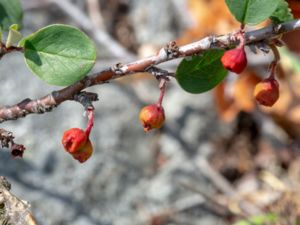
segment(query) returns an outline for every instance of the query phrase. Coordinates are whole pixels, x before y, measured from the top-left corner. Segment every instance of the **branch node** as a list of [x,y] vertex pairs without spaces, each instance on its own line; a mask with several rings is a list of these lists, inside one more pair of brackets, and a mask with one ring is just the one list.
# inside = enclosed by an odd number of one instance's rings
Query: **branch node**
[[276,24],[278,25],[273,25],[272,29],[273,27],[273,32],[275,33],[279,33],[282,28],[282,25],[280,24]]
[[166,52],[169,59],[175,58],[179,57],[180,54],[178,45],[177,45],[176,41],[172,41],[168,43],[165,48],[164,48]]
[[158,80],[165,79],[163,80],[170,81],[169,76],[175,76],[174,73],[171,73],[166,70],[164,70],[160,68],[153,66],[151,66],[144,70],[147,72],[151,74]]
[[17,104],[20,108],[24,108],[30,101],[33,101],[29,98],[27,98],[21,101],[21,102]]
[[74,96],[74,100],[78,102],[83,105],[83,107],[87,110],[94,109],[94,107],[92,103],[94,101],[98,101],[98,95],[95,93],[82,91]]
[[218,46],[218,43],[217,45],[218,41],[219,40],[217,40],[215,35],[210,35],[208,38],[210,43],[210,47],[213,48]]
[[9,147],[9,143],[11,143],[13,141],[14,137],[12,133],[12,132],[7,131],[3,129],[0,129],[0,142],[2,149],[3,147],[7,148]]
[[122,63],[119,63],[115,64],[115,65],[111,67],[111,69],[115,75],[120,76],[121,76],[125,74],[125,72],[122,68],[124,65]]

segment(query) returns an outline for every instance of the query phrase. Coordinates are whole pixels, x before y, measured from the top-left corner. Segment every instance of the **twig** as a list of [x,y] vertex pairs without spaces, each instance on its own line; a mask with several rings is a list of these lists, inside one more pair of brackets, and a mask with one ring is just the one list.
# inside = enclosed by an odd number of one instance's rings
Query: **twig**
[[235,212],[230,211],[229,207],[224,205],[220,203],[213,197],[203,191],[199,190],[199,188],[197,188],[197,184],[185,182],[180,182],[179,184],[184,188],[202,196],[205,200],[207,202],[211,203],[213,207],[212,207],[214,211],[220,215],[227,216],[232,215],[236,215],[240,216],[240,214],[236,214]]
[[[179,47],[175,46],[173,42],[160,50],[157,54],[128,64],[118,64],[113,67],[86,77],[74,84],[60,90],[54,92],[36,100],[26,99],[16,105],[8,106],[0,108],[0,122],[17,119],[33,113],[44,113],[49,111],[63,102],[69,100],[74,100],[74,96],[86,88],[92,86],[102,84],[121,77],[139,72],[144,72],[152,66],[155,65],[178,58],[199,54],[209,49],[218,48],[223,48],[238,44],[236,40],[233,38],[234,32],[226,35],[216,37],[212,36],[203,38],[202,40]],[[278,35],[291,31],[296,30],[300,28],[300,19],[277,25],[270,25],[264,28],[248,32],[245,35],[247,44],[260,42],[261,41],[271,40],[278,37]],[[65,1],[50,0],[57,2],[67,2]],[[68,11],[73,11],[69,9]]]
[[222,175],[212,168],[208,161],[203,157],[199,157],[197,158],[196,159],[196,165],[201,172],[211,180],[213,184],[229,198],[235,200],[238,204],[239,209],[245,213],[248,214],[252,215],[259,214],[261,213],[261,209],[255,205],[249,202],[239,198],[238,192],[235,189]]
[[110,36],[108,33],[101,29],[95,29],[90,20],[83,12],[68,0],[48,0],[48,2],[54,3],[70,17],[81,27],[87,31],[93,36],[96,41],[106,47],[110,54],[115,57],[120,58],[127,58],[131,59],[134,58],[134,55],[130,53]]
[[9,46],[11,47],[6,47],[4,43],[0,42],[0,59],[5,55],[14,51],[17,51],[22,52],[23,50],[23,48],[21,47]]
[[231,197],[236,197],[236,192],[234,188],[227,180],[211,167],[208,161],[203,157],[198,157],[196,160],[196,165],[201,172],[202,173],[209,178],[218,189],[223,192],[226,196]]
[[22,157],[25,150],[25,147],[22,145],[18,144],[14,142],[14,137],[12,133],[12,132],[7,131],[3,129],[0,129],[0,146],[3,148],[10,148],[12,156],[15,157]]
[[105,30],[105,27],[102,15],[101,16],[101,11],[99,1],[97,0],[86,0],[87,4],[87,6],[90,18],[95,28]]
[[170,205],[157,208],[154,213],[153,211],[143,207],[143,205],[139,205],[139,208],[141,216],[137,224],[158,225],[163,225],[177,214],[178,214],[186,210],[205,204],[205,198],[197,194],[192,194],[192,195],[178,199]]

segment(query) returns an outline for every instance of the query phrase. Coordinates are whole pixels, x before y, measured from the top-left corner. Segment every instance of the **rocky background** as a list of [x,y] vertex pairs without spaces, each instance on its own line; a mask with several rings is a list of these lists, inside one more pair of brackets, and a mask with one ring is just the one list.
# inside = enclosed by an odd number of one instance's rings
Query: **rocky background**
[[[268,206],[290,192],[275,193],[277,186],[262,182],[258,174],[266,169],[270,178],[278,177],[294,171],[297,177],[297,162],[291,171],[289,166],[297,159],[299,153],[297,138],[292,139],[283,128],[278,125],[268,113],[255,109],[251,111],[240,110],[225,122],[221,118],[214,92],[197,95],[192,95],[185,92],[175,82],[170,82],[164,102],[167,119],[164,128],[145,134],[138,120],[139,110],[145,105],[155,102],[159,94],[157,81],[149,76],[139,74],[111,83],[91,88],[89,90],[99,94],[100,101],[95,103],[96,112],[95,125],[91,137],[94,147],[94,156],[84,164],[80,164],[64,151],[61,141],[63,132],[72,127],[85,127],[86,121],[81,104],[73,102],[66,102],[51,112],[43,115],[31,115],[23,119],[3,123],[1,127],[13,132],[16,137],[16,142],[24,144],[27,149],[23,158],[13,159],[6,149],[0,150],[0,175],[4,176],[11,182],[13,194],[31,203],[31,210],[40,225],[141,225],[186,224],[217,225],[230,224],[234,221],[248,216],[241,213],[235,203],[247,206],[245,210],[251,214],[269,212]],[[28,34],[44,26],[54,23],[64,23],[76,26],[87,32],[98,46],[98,59],[94,72],[121,62],[128,62],[132,59],[154,54],[160,47],[173,40],[183,43],[197,39],[211,32],[204,29],[193,35],[191,29],[200,26],[195,20],[194,10],[188,10],[195,1],[180,0],[176,1],[146,0],[119,0],[99,1],[106,34],[108,34],[127,51],[127,57],[119,58],[114,57],[106,43],[96,38],[96,27],[90,29],[84,25],[84,19],[89,19],[93,25],[93,14],[87,8],[94,1],[70,0],[51,1],[23,0],[24,13],[24,34]],[[58,88],[42,82],[28,70],[20,53],[14,53],[4,57],[0,62],[1,105],[13,104],[27,97],[32,98],[40,97]],[[265,71],[266,63],[271,56],[262,57],[260,61],[256,56],[250,58],[250,67],[258,71]],[[264,204],[257,200],[247,199],[247,204],[244,195],[264,192]],[[227,32],[236,29],[231,17],[221,27]],[[209,1],[198,1],[209,10],[215,10],[213,3],[204,3]],[[177,61],[162,66],[175,72]],[[64,8],[64,1],[82,13],[81,15],[71,7]],[[286,160],[282,162],[278,152],[284,154]],[[221,34],[220,28],[219,22],[214,23]],[[236,79],[233,74],[229,80]],[[279,182],[285,182],[278,178]]]

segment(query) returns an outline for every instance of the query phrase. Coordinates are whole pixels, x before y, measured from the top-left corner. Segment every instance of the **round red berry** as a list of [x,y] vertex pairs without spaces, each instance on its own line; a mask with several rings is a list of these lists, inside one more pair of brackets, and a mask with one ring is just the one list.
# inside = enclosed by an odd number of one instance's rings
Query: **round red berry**
[[155,128],[161,128],[165,120],[165,115],[163,107],[156,104],[152,104],[152,105],[145,106],[141,111],[139,117],[141,122],[143,126],[145,131],[148,131]]

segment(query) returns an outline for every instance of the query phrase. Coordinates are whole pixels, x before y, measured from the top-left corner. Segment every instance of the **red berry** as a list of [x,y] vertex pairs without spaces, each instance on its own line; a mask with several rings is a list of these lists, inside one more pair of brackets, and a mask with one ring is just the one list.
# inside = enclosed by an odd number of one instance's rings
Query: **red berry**
[[221,61],[225,69],[226,68],[228,70],[236,73],[239,74],[244,70],[247,65],[247,59],[244,47],[237,47],[239,48],[232,49],[225,52],[221,59]]
[[277,81],[273,78],[269,78],[262,81],[256,85],[254,91],[254,95],[259,104],[270,107],[274,105],[278,99],[279,97],[279,85]]
[[86,161],[92,154],[93,150],[92,145],[85,131],[82,130],[78,128],[72,128],[68,130],[63,134],[62,143],[66,151],[70,153],[75,159],[82,163]]
[[73,158],[77,160],[81,163],[82,163],[89,159],[93,152],[93,148],[90,140],[88,138],[88,140],[84,146],[79,149],[74,153],[72,154]]
[[83,146],[84,146],[88,139],[88,138],[85,132],[82,130],[78,128],[72,128],[64,132],[62,140],[62,143],[64,147],[69,153],[73,153]]
[[165,120],[165,116],[163,107],[156,104],[152,104],[152,105],[145,106],[141,111],[139,117],[142,124],[146,132],[154,128],[160,128],[163,124]]

